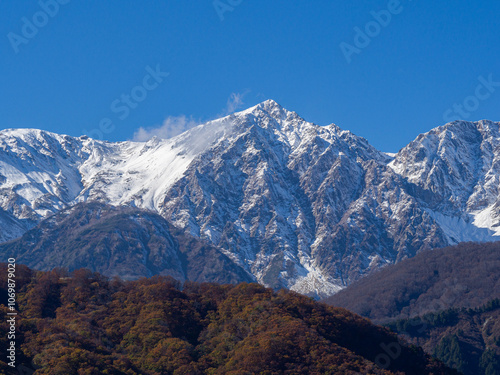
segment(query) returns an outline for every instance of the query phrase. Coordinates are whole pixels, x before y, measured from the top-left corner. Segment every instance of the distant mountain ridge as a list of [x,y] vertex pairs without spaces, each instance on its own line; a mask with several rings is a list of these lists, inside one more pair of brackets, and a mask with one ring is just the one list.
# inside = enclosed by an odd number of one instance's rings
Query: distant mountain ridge
[[271,287],[282,287],[321,297],[332,294],[379,267],[410,257],[425,249],[441,247],[465,241],[495,241],[499,228],[498,192],[500,147],[499,123],[488,121],[450,123],[421,135],[393,157],[377,150],[364,139],[333,125],[322,127],[308,122],[269,99],[253,108],[199,126],[169,140],[153,139],[146,143],[130,142],[111,143],[93,140],[84,136],[77,138],[36,130],[0,130],[0,242],[15,239],[51,215],[82,202],[98,202],[115,206],[127,206],[154,211],[180,230],[209,242],[254,280]]

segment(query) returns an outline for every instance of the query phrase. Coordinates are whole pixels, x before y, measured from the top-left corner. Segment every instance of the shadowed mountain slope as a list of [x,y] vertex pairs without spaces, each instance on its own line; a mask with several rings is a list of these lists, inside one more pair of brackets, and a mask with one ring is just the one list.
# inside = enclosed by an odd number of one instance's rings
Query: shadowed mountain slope
[[500,298],[500,242],[479,244],[466,243],[451,247],[423,252],[412,258],[387,267],[357,282],[333,296],[324,301],[336,306],[341,306],[377,322],[384,322],[394,319],[409,318],[454,307],[474,308],[482,305],[494,298]]
[[149,211],[128,207],[116,207],[93,202],[79,204],[71,208],[60,211],[24,234],[20,239],[0,245],[0,255],[4,258],[15,257],[17,262],[42,270],[50,270],[57,267],[73,270],[84,267],[108,276],[118,276],[123,279],[134,279],[156,275],[171,276],[181,281],[189,280],[202,282],[207,281],[225,283],[233,283],[252,280],[251,276],[235,264],[210,243],[191,236],[174,227],[159,215]]

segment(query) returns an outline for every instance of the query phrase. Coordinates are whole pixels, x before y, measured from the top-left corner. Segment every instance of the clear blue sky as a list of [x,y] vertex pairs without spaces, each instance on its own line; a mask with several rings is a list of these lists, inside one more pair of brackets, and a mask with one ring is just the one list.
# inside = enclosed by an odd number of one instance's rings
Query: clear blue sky
[[[38,1],[6,1],[0,1],[0,128],[33,127],[76,136],[98,127],[102,118],[110,118],[115,130],[104,134],[104,138],[113,141],[131,139],[138,128],[159,126],[167,117],[185,115],[202,121],[211,119],[227,111],[227,102],[232,93],[241,94],[243,109],[270,98],[307,119],[320,125],[334,123],[363,137],[380,150],[395,152],[421,133],[444,123],[444,117],[454,115],[453,105],[466,103],[468,120],[488,119],[500,121],[500,86],[484,88],[476,92],[481,77],[500,82],[500,2],[496,0],[477,2],[463,0],[445,1],[406,0],[379,1],[220,0],[218,4],[227,4],[218,13],[212,0],[131,1],[127,0],[73,0],[61,5],[54,16],[46,16]],[[113,112],[109,106],[134,89],[137,99],[146,93],[147,97],[128,111]],[[170,76],[146,81],[149,91],[141,88],[149,66],[154,69],[158,66]],[[379,12],[390,8],[394,11],[389,22],[377,29],[372,12]],[[366,31],[367,26],[372,35],[368,46],[364,46],[362,40],[355,44],[356,27]],[[357,49],[348,62],[340,46],[343,42]],[[26,20],[39,24],[37,35],[24,24]]]

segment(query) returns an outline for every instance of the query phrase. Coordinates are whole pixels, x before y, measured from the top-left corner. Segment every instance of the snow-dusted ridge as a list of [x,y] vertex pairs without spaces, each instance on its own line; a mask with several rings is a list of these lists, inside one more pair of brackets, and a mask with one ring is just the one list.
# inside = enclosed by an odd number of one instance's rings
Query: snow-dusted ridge
[[329,295],[374,269],[412,256],[420,250],[465,241],[494,241],[500,233],[499,193],[500,173],[500,124],[489,121],[471,122],[457,121],[434,129],[420,136],[396,154],[384,153],[377,150],[364,139],[333,125],[323,127],[307,122],[294,112],[288,111],[270,99],[244,111],[198,126],[168,140],[154,138],[147,142],[125,142],[113,143],[94,140],[84,136],[78,138],[32,129],[7,129],[0,132],[0,242],[16,238],[47,216],[80,202],[99,201],[117,206],[126,205],[156,211],[179,228],[211,242],[259,282],[274,287],[285,287],[317,296]]

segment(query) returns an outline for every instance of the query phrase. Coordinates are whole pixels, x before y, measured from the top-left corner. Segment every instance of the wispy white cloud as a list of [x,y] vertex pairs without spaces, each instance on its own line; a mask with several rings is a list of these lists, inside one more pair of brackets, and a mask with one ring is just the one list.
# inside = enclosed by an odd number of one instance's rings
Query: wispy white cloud
[[[155,127],[141,127],[134,133],[133,140],[135,141],[142,142],[150,140],[154,136],[164,139],[168,139],[180,134],[202,123],[202,121],[195,120],[193,117],[188,117],[184,115],[178,116],[170,116],[165,120],[161,126]],[[226,106],[221,113],[218,114],[215,118],[223,117],[233,113],[244,106],[244,97],[251,91],[247,89],[244,93],[238,93],[234,92],[230,94],[229,98],[227,99]]]
[[226,108],[225,110],[226,114],[230,114],[234,112],[243,106],[244,102],[244,100],[243,102],[244,96],[249,92],[245,92],[243,93],[232,93],[228,99],[227,102]]
[[156,136],[163,139],[166,139],[174,137],[200,124],[190,116],[189,118],[184,115],[180,116],[170,116],[166,119],[164,121],[162,125],[158,127],[141,127],[134,133],[133,140],[136,141],[147,141],[153,137]]

